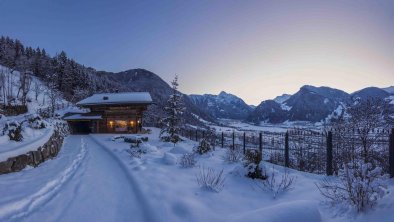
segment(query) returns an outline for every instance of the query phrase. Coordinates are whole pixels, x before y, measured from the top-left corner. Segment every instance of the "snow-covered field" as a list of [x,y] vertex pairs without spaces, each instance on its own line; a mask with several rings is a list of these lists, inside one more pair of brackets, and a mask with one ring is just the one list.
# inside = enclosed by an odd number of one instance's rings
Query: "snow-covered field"
[[219,122],[223,125],[216,125],[212,123],[208,124],[210,128],[212,128],[219,132],[224,131],[224,132],[241,131],[255,131],[278,132],[286,132],[287,130],[296,128],[299,129],[309,129],[318,130],[320,126],[318,125],[306,122],[287,122],[280,124],[271,124],[262,122],[260,125],[255,125],[247,123],[244,122],[239,120],[223,119],[219,119]]
[[[57,158],[48,161],[36,168],[29,168],[17,173],[0,175],[0,221],[303,221],[381,221],[385,222],[392,221],[391,215],[394,210],[394,180],[390,181],[389,190],[391,191],[379,204],[375,210],[356,216],[353,212],[331,207],[325,204],[315,185],[323,176],[289,170],[290,175],[296,176],[294,188],[274,199],[272,193],[262,190],[258,181],[244,177],[245,170],[242,163],[228,163],[224,161],[225,149],[219,148],[210,153],[197,157],[197,166],[192,168],[183,168],[177,163],[183,153],[191,152],[196,143],[188,140],[175,145],[158,141],[158,129],[152,128],[152,134],[149,134],[149,141],[142,145],[146,153],[139,158],[131,157],[128,152],[130,144],[120,139],[113,140],[113,135],[108,134],[80,136],[69,136]],[[196,181],[196,175],[202,167],[209,167],[217,171],[224,170],[225,184],[221,192],[214,192],[200,188]],[[279,174],[283,174],[284,168],[274,165],[274,170]],[[273,165],[265,163],[266,170],[271,170]],[[81,145],[81,138],[86,145]]]

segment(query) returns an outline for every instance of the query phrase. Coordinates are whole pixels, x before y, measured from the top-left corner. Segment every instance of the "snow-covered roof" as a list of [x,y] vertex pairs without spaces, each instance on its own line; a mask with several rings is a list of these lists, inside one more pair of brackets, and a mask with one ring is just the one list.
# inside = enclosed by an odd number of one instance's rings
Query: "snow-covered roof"
[[92,105],[113,104],[148,104],[152,103],[152,99],[150,93],[148,92],[127,92],[123,93],[109,93],[95,94],[78,102],[77,105]]
[[75,114],[64,118],[64,120],[97,120],[102,119],[102,116],[100,115],[94,115],[96,116],[88,115],[79,114]]

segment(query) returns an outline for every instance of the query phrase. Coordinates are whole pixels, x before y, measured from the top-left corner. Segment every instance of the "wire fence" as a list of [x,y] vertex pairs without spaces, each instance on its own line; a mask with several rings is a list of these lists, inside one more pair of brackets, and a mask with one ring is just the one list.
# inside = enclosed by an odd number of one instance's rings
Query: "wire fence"
[[394,174],[394,129],[390,130],[386,129],[372,130],[368,132],[363,132],[358,130],[336,129],[321,132],[310,130],[288,130],[287,132],[249,131],[228,131],[218,132],[207,130],[184,128],[181,131],[182,136],[198,142],[202,139],[209,139],[214,146],[231,149],[241,149],[244,154],[251,149],[259,151],[265,161],[302,171],[311,173],[332,175],[337,174],[344,164],[354,162],[362,159],[382,168],[384,172],[389,173],[393,178]]

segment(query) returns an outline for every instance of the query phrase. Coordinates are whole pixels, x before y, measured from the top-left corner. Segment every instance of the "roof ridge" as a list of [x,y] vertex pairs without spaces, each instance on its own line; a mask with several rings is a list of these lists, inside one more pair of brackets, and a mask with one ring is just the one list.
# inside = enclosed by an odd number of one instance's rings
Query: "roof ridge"
[[116,93],[96,93],[91,96],[96,95],[111,94],[117,95],[118,94],[130,94],[145,93],[150,93],[148,92],[120,92]]

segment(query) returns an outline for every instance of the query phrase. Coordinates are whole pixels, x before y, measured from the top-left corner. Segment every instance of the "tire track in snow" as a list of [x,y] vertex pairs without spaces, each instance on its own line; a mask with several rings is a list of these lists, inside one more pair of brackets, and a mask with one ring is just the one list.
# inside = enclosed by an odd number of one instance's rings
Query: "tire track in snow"
[[110,158],[114,159],[114,161],[119,167],[123,172],[129,182],[130,185],[137,199],[138,203],[145,218],[144,222],[145,221],[152,222],[160,221],[155,217],[155,212],[150,205],[148,201],[144,196],[142,191],[139,185],[132,175],[129,171],[127,165],[106,146],[98,141],[97,139],[90,135],[89,136],[93,142],[97,144],[97,146],[104,150],[109,156]]
[[0,206],[0,221],[9,220],[15,220],[19,218],[24,217],[28,215],[46,203],[55,196],[66,182],[71,179],[78,169],[82,162],[85,158],[87,153],[86,143],[81,138],[81,147],[80,151],[75,158],[70,166],[63,171],[60,176],[48,182],[39,190],[31,195],[14,202],[6,204],[7,205]]

